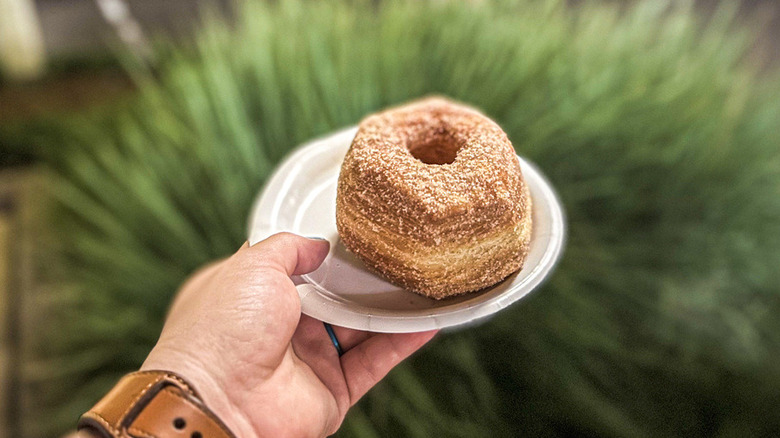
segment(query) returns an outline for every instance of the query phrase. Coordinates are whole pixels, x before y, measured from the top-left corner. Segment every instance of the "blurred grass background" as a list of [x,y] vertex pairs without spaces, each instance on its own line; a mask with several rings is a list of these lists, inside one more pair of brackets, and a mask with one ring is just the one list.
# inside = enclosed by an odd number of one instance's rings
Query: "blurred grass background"
[[[448,333],[395,371],[352,410],[338,436],[777,436],[780,432],[780,335],[780,75],[761,53],[767,14],[745,14],[737,1],[699,9],[693,2],[654,1],[618,2],[535,0],[508,2],[288,2],[239,2],[230,21],[212,7],[190,37],[154,40],[150,64],[123,52],[113,61],[82,65],[94,94],[80,102],[68,98],[56,112],[2,108],[0,147],[5,167],[33,169],[36,183],[13,189],[31,220],[5,221],[30,250],[12,259],[33,261],[22,306],[27,315],[6,334],[17,357],[6,405],[11,436],[56,436],[72,428],[76,418],[123,374],[139,365],[157,338],[168,301],[182,280],[199,265],[234,251],[245,238],[250,203],[277,162],[300,142],[354,123],[373,111],[430,93],[444,94],[481,108],[504,128],[520,154],[538,163],[557,188],[568,212],[569,242],[557,272],[540,291],[478,327]],[[68,95],[69,63],[52,66],[54,93]],[[34,88],[3,83],[1,106],[10,92],[35,97]]]

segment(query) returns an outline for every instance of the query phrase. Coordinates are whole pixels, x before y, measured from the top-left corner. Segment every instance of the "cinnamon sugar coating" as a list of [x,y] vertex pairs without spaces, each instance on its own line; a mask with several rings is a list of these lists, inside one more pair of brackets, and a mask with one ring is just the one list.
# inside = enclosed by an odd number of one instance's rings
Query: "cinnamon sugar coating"
[[437,299],[478,290],[493,285],[520,268],[527,253],[531,230],[531,201],[513,146],[498,125],[474,109],[438,97],[426,99],[370,116],[363,120],[342,165],[338,183],[336,213],[338,231],[344,244],[371,268],[393,282],[410,290]]

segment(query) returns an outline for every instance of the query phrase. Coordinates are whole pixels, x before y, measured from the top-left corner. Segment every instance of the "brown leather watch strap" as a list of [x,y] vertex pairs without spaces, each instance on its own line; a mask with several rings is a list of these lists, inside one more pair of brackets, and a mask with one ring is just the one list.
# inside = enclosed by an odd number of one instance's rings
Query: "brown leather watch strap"
[[236,438],[226,426],[203,404],[195,390],[181,377],[169,372],[161,371],[145,371],[129,374],[122,378],[112,390],[89,411],[79,419],[78,429],[91,428],[101,432],[105,437],[141,438]]

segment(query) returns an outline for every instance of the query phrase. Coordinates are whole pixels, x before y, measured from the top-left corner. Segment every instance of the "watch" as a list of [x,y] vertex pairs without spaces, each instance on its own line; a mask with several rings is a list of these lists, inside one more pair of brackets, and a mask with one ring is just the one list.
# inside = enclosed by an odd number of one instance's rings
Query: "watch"
[[236,438],[227,427],[203,402],[195,390],[182,377],[167,371],[141,371],[126,375],[91,409],[82,415],[78,423],[78,430],[88,428],[96,431],[106,438]]

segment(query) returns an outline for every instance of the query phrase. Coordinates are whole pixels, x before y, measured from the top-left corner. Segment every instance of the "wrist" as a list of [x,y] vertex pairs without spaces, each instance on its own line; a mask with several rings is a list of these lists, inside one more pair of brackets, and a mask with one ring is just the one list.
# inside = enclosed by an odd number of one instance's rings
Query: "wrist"
[[240,407],[235,404],[235,399],[229,392],[236,381],[229,385],[224,383],[222,376],[210,370],[209,367],[194,358],[189,353],[155,347],[151,352],[141,367],[139,371],[156,370],[163,370],[173,372],[185,378],[199,394],[203,402],[236,436],[252,438],[258,436]]

